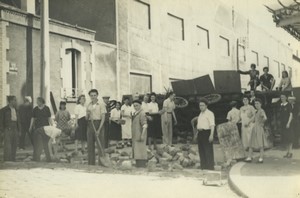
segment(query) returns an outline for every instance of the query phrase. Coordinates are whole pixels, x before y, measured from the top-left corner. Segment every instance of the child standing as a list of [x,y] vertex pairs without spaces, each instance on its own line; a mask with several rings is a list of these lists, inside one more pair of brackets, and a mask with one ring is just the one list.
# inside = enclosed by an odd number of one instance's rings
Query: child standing
[[[66,138],[69,134],[70,133],[70,129],[69,122],[71,118],[69,111],[66,108],[66,102],[62,101],[60,102],[59,111],[56,113],[55,120],[57,123],[57,128],[61,130],[62,130],[62,138]],[[62,141],[61,144],[62,148],[65,149],[66,149],[64,141]]]
[[252,134],[250,139],[249,148],[248,159],[247,157],[246,162],[251,162],[252,160],[253,147],[260,150],[260,156],[258,162],[259,163],[263,163],[264,147],[266,145],[267,141],[264,134],[264,124],[267,119],[267,117],[264,110],[261,108],[262,104],[262,102],[260,99],[256,99],[255,102],[255,106],[257,110],[255,114],[255,120],[254,125],[252,130]]

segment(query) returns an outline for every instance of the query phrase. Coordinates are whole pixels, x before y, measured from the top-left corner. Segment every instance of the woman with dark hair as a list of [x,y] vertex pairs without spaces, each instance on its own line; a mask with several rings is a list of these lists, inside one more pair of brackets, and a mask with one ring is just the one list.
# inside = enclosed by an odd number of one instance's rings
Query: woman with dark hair
[[242,125],[241,131],[242,138],[242,142],[245,149],[249,148],[249,143],[252,132],[253,125],[255,112],[255,108],[251,105],[249,103],[249,99],[247,96],[243,96],[243,101],[244,107],[243,105],[240,109],[240,114]]
[[284,158],[292,158],[292,155],[294,154],[291,153],[292,149],[293,138],[293,134],[291,130],[291,124],[293,117],[291,104],[289,104],[287,99],[288,99],[286,95],[282,94],[280,98],[281,98],[281,103],[279,113],[280,111],[280,117],[279,115],[280,121],[280,127],[284,142],[287,144],[287,152]]
[[42,97],[38,97],[37,100],[37,105],[33,110],[33,112],[29,130],[31,133],[33,130],[34,144],[34,148],[33,159],[36,161],[40,161],[40,158],[41,152],[44,148],[47,160],[47,161],[51,161],[51,158],[48,146],[49,137],[44,133],[43,127],[46,126],[53,125],[53,122],[51,118],[51,113],[49,107],[45,105],[45,101]]
[[288,76],[288,72],[286,71],[282,71],[282,78],[278,87],[279,87],[281,91],[292,91],[292,86],[290,77]]
[[[59,111],[56,113],[55,120],[57,123],[57,128],[61,130],[62,132],[62,138],[65,138],[69,136],[71,131],[71,126],[70,128],[69,122],[71,119],[70,113],[69,112],[66,108],[66,102],[62,101],[61,100],[59,107]],[[62,140],[62,145],[61,145],[63,149],[67,149],[65,148],[65,144]]]
[[264,132],[265,134],[264,128],[264,124],[267,119],[267,117],[264,110],[261,108],[262,104],[262,102],[260,99],[256,99],[255,102],[255,107],[257,110],[255,114],[255,120],[249,144],[249,148],[248,157],[246,160],[246,162],[251,162],[252,160],[253,147],[255,149],[259,149],[260,151],[260,156],[258,162],[259,163],[263,163],[264,147],[266,147],[267,143],[266,136],[265,138]]
[[86,112],[87,110],[85,104],[86,100],[85,95],[81,95],[78,97],[77,104],[74,110],[75,118],[75,151],[78,152],[78,141],[82,142],[81,143],[81,152],[83,153],[85,152],[87,137],[87,125]]
[[260,71],[256,70],[256,66],[255,64],[251,64],[251,69],[248,71],[244,71],[238,70],[238,73],[245,75],[249,75],[250,76],[250,80],[248,84],[249,86],[250,84],[251,90],[256,90],[257,86],[261,85],[260,84],[259,77],[259,72]]
[[169,92],[166,96],[167,99],[163,101],[163,112],[161,116],[161,121],[163,137],[163,143],[167,145],[172,145],[173,131],[173,120],[171,119],[174,119],[174,125],[178,124],[177,123],[177,120],[174,112],[175,108],[174,97],[175,99],[175,93],[173,92]]
[[151,145],[152,147],[152,141],[154,145],[154,149],[156,149],[156,142],[157,138],[161,138],[162,134],[161,127],[160,113],[158,105],[156,101],[156,94],[151,92],[150,97],[151,102],[149,103],[148,104],[148,109],[149,113],[147,114],[151,117],[150,118],[148,122],[148,146],[150,150],[152,150]]
[[109,137],[109,141],[116,141],[117,147],[117,149],[120,149],[124,147],[118,142],[122,140],[121,117],[121,102],[117,102],[115,108],[111,110],[110,120]]

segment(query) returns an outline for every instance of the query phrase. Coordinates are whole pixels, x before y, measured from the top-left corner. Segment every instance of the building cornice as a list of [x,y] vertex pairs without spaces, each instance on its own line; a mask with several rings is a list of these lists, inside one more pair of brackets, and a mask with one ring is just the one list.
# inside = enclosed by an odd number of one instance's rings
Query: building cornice
[[[0,4],[0,20],[19,25],[32,27],[33,28],[39,30],[41,26],[40,25],[40,18],[39,16],[28,13],[21,10]],[[70,37],[88,41],[94,41],[95,39],[95,31],[80,27],[72,25],[59,21],[51,19],[49,21],[49,29],[50,33],[52,33]]]

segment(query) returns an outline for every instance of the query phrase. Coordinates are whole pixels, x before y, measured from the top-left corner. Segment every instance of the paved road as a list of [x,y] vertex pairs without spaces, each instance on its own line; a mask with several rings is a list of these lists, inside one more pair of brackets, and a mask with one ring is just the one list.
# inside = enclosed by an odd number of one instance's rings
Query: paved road
[[110,198],[128,197],[133,198],[154,198],[164,198],[168,197],[177,198],[187,197],[191,198],[196,197],[226,198],[237,197],[237,195],[232,192],[227,185],[220,187],[213,187],[203,186],[200,179],[188,177],[179,177],[175,178],[154,176],[138,175],[111,174],[103,173],[89,173],[81,170],[63,169],[47,169],[35,168],[37,169],[0,170],[0,197],[15,198],[37,198],[70,197],[74,198],[79,197],[87,197],[91,198],[95,197]]

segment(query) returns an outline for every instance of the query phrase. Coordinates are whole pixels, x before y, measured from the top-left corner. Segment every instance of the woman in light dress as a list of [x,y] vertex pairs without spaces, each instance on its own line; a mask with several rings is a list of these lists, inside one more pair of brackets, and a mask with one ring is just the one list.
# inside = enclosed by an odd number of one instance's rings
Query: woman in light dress
[[85,104],[86,100],[85,95],[81,95],[78,97],[77,104],[74,110],[76,122],[75,123],[75,151],[78,152],[78,144],[79,140],[81,144],[81,152],[84,154],[86,146],[87,136],[87,123],[86,114],[87,110]]
[[249,98],[246,96],[244,96],[243,99],[244,106],[241,107],[240,110],[242,126],[241,132],[242,130],[242,142],[245,149],[248,149],[249,147],[249,142],[251,137],[253,125],[254,123],[255,110],[256,111],[253,106],[249,104]]

